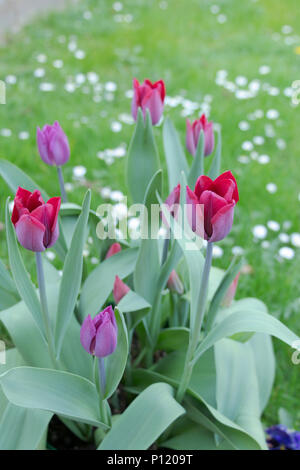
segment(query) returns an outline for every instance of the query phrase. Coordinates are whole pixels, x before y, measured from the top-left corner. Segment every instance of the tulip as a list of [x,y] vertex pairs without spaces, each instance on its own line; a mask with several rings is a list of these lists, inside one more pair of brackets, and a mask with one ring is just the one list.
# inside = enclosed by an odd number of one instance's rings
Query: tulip
[[113,289],[113,293],[114,299],[116,304],[118,304],[121,300],[130,290],[130,289],[117,275],[115,278]]
[[102,358],[112,354],[115,350],[117,345],[118,330],[114,312],[112,306],[110,305],[92,319],[90,314],[86,317],[81,327],[80,336],[80,340],[83,347],[88,353],[97,357]]
[[223,306],[229,308],[235,296],[236,291],[240,274],[240,271],[232,282],[227,291],[222,303]]
[[107,259],[121,251],[122,249],[120,244],[116,242],[112,244],[106,254],[105,259]]
[[186,146],[189,152],[194,156],[195,156],[197,149],[198,143],[200,136],[200,132],[203,131],[204,133],[205,144],[204,147],[204,156],[208,156],[213,152],[214,146],[214,140],[213,123],[212,121],[208,122],[204,113],[200,118],[192,123],[187,119],[186,140]]
[[162,115],[164,107],[165,93],[165,85],[162,79],[154,83],[146,79],[141,86],[137,79],[133,79],[133,85],[134,93],[132,103],[132,114],[135,121],[137,120],[138,110],[139,106],[142,110],[145,119],[147,109],[149,110],[153,126],[158,123]]
[[235,179],[230,171],[226,171],[213,181],[208,176],[202,175],[197,180],[194,193],[187,185],[188,217],[192,230],[209,242],[216,242],[225,238],[230,231],[233,223],[234,208],[239,199],[237,184]]
[[47,164],[53,166],[53,165],[60,166],[64,165],[69,159],[70,155],[70,150],[68,140],[66,135],[57,120],[53,125],[45,125],[42,130],[38,126],[37,131],[37,143],[39,152],[42,160]]
[[17,239],[23,247],[34,252],[41,252],[55,244],[59,235],[58,221],[57,223],[61,200],[60,196],[49,199],[46,204],[42,199],[40,191],[36,190],[32,193],[24,188],[18,187],[14,201],[14,206],[11,219],[16,231]]
[[184,288],[182,283],[176,271],[174,269],[171,273],[167,283],[167,287],[168,287],[170,291],[175,292],[180,295],[182,295],[184,292]]

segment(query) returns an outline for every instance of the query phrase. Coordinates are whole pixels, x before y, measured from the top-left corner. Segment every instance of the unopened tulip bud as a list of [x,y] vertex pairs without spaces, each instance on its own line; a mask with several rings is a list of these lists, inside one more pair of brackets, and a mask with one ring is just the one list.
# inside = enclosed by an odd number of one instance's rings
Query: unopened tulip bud
[[117,276],[116,275],[114,283],[113,292],[114,299],[116,304],[118,304],[121,300],[130,290],[130,288]]
[[138,108],[141,108],[145,119],[146,114],[146,110],[149,110],[153,126],[159,122],[163,112],[164,107],[165,93],[165,85],[162,79],[154,83],[147,79],[140,85],[137,79],[134,79],[133,82],[134,93],[132,103],[132,114],[135,121],[137,120]]
[[184,287],[176,271],[174,269],[171,273],[167,283],[167,287],[168,287],[170,291],[176,292],[177,294],[182,295],[184,292]]
[[121,249],[122,249],[120,244],[116,242],[112,244],[106,254],[105,259],[107,259],[121,251]]
[[214,146],[214,140],[213,123],[212,121],[208,122],[204,113],[203,115],[192,123],[187,119],[186,140],[186,146],[189,152],[194,156],[195,156],[200,136],[201,131],[205,132],[204,133],[204,156],[208,156],[213,152]]
[[53,125],[45,125],[42,130],[38,126],[37,131],[37,143],[39,152],[42,159],[46,164],[53,166],[53,165],[60,166],[64,165],[69,159],[70,155],[70,150],[67,136],[62,129],[57,120]]
[[240,276],[240,272],[239,272],[233,281],[228,289],[226,294],[223,300],[222,304],[223,306],[228,308],[231,304],[235,296],[235,294],[237,289],[238,281]]
[[93,320],[89,314],[85,319],[81,327],[80,338],[81,343],[84,349],[90,354],[100,358],[110,355],[115,351],[117,344],[118,330],[114,312],[112,306],[107,306],[103,311],[96,315]]

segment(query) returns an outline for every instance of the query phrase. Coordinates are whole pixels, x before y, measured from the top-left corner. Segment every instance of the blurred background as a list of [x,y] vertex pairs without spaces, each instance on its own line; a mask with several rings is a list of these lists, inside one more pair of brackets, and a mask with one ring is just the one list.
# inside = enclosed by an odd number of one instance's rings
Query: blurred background
[[[0,79],[6,83],[6,105],[0,105],[0,158],[8,159],[26,172],[52,195],[59,194],[56,172],[41,161],[36,148],[36,127],[58,120],[67,134],[71,145],[71,160],[64,168],[69,200],[80,204],[87,186],[93,188],[93,208],[105,201],[111,201],[121,213],[126,187],[124,175],[124,160],[133,130],[133,122],[130,112],[133,78],[165,81],[167,89],[165,113],[173,119],[184,145],[186,118],[193,119],[204,113],[222,129],[223,149],[223,170],[230,169],[237,178],[240,194],[232,233],[214,249],[215,265],[225,269],[234,254],[244,254],[248,267],[240,278],[237,297],[256,296],[266,303],[271,313],[300,335],[300,142],[299,129],[300,107],[297,103],[297,82],[300,78],[300,8],[299,0],[94,0],[63,1],[59,0],[0,0]],[[291,363],[291,349],[274,341],[277,359],[277,376],[272,398],[264,416],[266,425],[278,422],[278,409],[283,408],[293,415],[294,427],[300,428],[300,408],[298,402],[300,387],[300,367]],[[4,203],[10,191],[1,179],[0,184],[0,255],[7,262],[4,232]],[[161,130],[160,126],[155,130],[162,161],[163,157]],[[93,263],[92,256],[87,249],[87,261]]]

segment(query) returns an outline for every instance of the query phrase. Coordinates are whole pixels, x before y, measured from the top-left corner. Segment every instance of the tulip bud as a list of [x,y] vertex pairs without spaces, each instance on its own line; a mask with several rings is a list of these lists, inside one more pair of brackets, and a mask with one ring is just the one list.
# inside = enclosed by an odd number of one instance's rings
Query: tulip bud
[[213,123],[212,121],[208,122],[204,113],[200,118],[200,119],[196,120],[191,124],[189,120],[185,123],[187,124],[186,135],[186,146],[189,152],[194,156],[195,156],[197,148],[201,130],[204,132],[204,156],[208,156],[213,152],[214,146],[214,140]]
[[46,204],[42,199],[40,191],[36,190],[31,192],[19,187],[14,200],[14,206],[11,219],[14,226],[19,243],[26,249],[36,252],[41,252],[50,247],[57,241],[59,234],[58,222],[57,222],[61,201],[61,197],[52,197]]
[[118,330],[114,312],[112,306],[109,306],[97,315],[92,319],[90,314],[86,317],[81,327],[80,336],[80,340],[83,347],[88,353],[97,357],[105,357],[112,354],[115,350],[117,345]]
[[137,79],[133,79],[133,85],[134,93],[132,103],[132,114],[135,121],[137,120],[138,108],[140,107],[142,110],[145,119],[147,109],[149,110],[153,126],[158,123],[162,115],[164,107],[165,93],[165,85],[162,79],[154,83],[146,79],[141,86]]
[[117,276],[116,275],[114,283],[113,292],[114,299],[116,304],[118,304],[121,300],[130,290],[130,288]]
[[223,300],[222,304],[223,306],[228,308],[231,304],[235,296],[235,294],[237,289],[238,281],[240,276],[240,272],[239,272],[233,281],[228,289],[226,294]]
[[192,230],[209,242],[216,242],[225,238],[232,228],[234,212],[234,208],[239,199],[237,184],[235,179],[231,172],[226,171],[213,181],[207,176],[203,175],[199,177],[196,183],[194,192],[187,186],[188,219],[191,226]]
[[61,127],[57,121],[52,125],[45,124],[42,130],[38,127],[37,130],[37,143],[39,152],[42,159],[46,164],[53,166],[53,165],[60,166],[64,165],[69,159],[70,155],[70,150],[68,141],[67,137]]
[[116,242],[112,244],[106,254],[105,259],[107,259],[121,251],[122,249],[120,244]]
[[167,287],[168,287],[170,291],[175,292],[180,295],[182,295],[184,292],[184,287],[176,271],[174,269],[171,273],[167,283]]

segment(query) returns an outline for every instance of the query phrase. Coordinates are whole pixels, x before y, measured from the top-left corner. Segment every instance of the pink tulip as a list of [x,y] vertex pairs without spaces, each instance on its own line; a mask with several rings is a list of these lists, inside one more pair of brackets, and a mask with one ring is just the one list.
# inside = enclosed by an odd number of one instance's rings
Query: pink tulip
[[23,247],[34,252],[41,252],[50,247],[57,241],[59,234],[59,230],[57,220],[61,202],[61,197],[52,197],[46,204],[42,199],[40,191],[36,190],[32,192],[19,187],[14,200],[14,206],[11,219],[16,231],[17,239]]
[[114,299],[116,304],[118,304],[121,300],[130,290],[130,289],[117,275],[115,278],[113,289],[113,293]]
[[90,314],[86,317],[81,327],[80,336],[80,340],[83,347],[88,353],[97,357],[105,357],[112,354],[115,350],[117,345],[118,330],[114,312],[112,306],[109,306],[97,315],[92,319]]
[[214,140],[213,123],[212,121],[208,122],[204,113],[200,118],[192,123],[187,119],[186,140],[186,146],[189,152],[194,156],[195,156],[197,148],[201,130],[204,132],[205,145],[204,146],[204,156],[208,156],[213,152],[214,146]]
[[37,143],[39,152],[42,159],[46,164],[53,166],[53,165],[60,166],[64,165],[69,159],[70,155],[70,150],[68,140],[58,121],[55,121],[53,125],[45,125],[42,130],[38,126],[37,131]]
[[194,192],[187,186],[188,219],[192,229],[195,232],[201,237],[210,242],[216,242],[225,238],[230,231],[233,223],[234,208],[239,199],[237,184],[235,179],[230,171],[226,171],[213,181],[207,176],[203,175],[199,177],[196,183]]
[[116,242],[112,244],[106,254],[105,259],[107,259],[116,254],[122,250],[121,245],[118,243]]
[[147,79],[140,85],[137,79],[133,79],[133,85],[134,93],[132,103],[132,114],[135,121],[137,120],[138,108],[140,107],[142,110],[145,119],[146,113],[147,108],[150,112],[152,123],[153,125],[157,124],[161,118],[163,111],[164,107],[165,93],[165,85],[162,79],[154,83]]
[[240,276],[240,272],[239,272],[233,281],[228,289],[226,294],[223,300],[222,305],[225,307],[230,307],[231,304],[235,296],[236,291],[237,289],[238,281]]
[[170,291],[176,292],[177,294],[182,295],[184,292],[184,287],[176,271],[174,269],[171,273],[167,283],[167,287],[168,287]]

